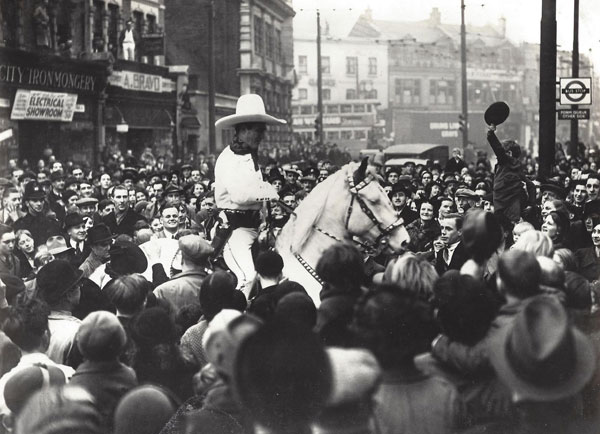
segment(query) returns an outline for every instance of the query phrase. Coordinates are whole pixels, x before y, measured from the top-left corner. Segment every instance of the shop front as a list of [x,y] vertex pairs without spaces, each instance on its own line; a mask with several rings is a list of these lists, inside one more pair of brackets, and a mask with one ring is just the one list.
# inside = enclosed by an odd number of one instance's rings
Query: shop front
[[151,149],[155,156],[165,156],[168,161],[174,161],[178,156],[175,124],[177,117],[176,83],[166,67],[118,60],[114,65],[112,74],[108,78],[107,97],[104,118],[106,152],[113,153],[119,150],[124,154],[130,149],[136,157],[141,155],[147,148]]
[[93,162],[102,140],[100,132],[103,92],[106,86],[107,70],[108,63],[83,61],[7,48],[0,47],[0,167],[6,167],[9,158],[27,159],[32,165],[41,158],[45,148],[51,148],[58,159],[82,163]]

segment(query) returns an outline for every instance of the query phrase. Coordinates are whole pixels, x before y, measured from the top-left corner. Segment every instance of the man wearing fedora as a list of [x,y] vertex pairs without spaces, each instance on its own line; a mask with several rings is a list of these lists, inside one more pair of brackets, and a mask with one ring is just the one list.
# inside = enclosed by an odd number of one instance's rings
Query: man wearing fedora
[[596,370],[596,360],[595,347],[587,336],[572,325],[565,309],[556,298],[548,295],[539,295],[529,300],[515,317],[511,325],[503,329],[490,344],[489,352],[491,362],[500,380],[510,389],[513,402],[519,411],[519,417],[516,426],[506,426],[506,423],[498,423],[488,427],[484,431],[491,434],[498,433],[564,434],[577,433],[598,433],[597,421],[584,421],[581,414],[581,404],[597,406],[597,397],[590,402],[583,401],[581,392],[590,381]]
[[252,281],[256,274],[251,249],[258,236],[258,227],[260,223],[260,212],[264,202],[280,200],[275,188],[264,180],[258,165],[258,149],[263,139],[267,125],[284,125],[286,121],[266,114],[263,99],[257,94],[247,94],[240,97],[237,102],[235,114],[224,117],[216,122],[217,128],[231,128],[235,130],[231,145],[225,148],[218,157],[215,167],[215,198],[217,207],[223,210],[232,231],[223,249],[223,257],[227,265],[238,278],[238,284],[247,296]]
[[72,266],[69,262],[57,259],[47,264],[41,268],[37,275],[38,296],[47,303],[51,311],[49,318],[50,342],[46,354],[56,363],[71,365],[72,357],[78,352],[74,349],[75,337],[80,325],[81,321],[72,315],[73,309],[79,304],[81,293],[80,286],[83,273]]
[[88,278],[100,267],[108,261],[110,257],[109,254],[111,245],[114,237],[109,228],[105,224],[101,223],[90,228],[87,232],[87,242],[90,248],[90,252],[78,269],[83,272],[83,277]]
[[89,246],[85,242],[87,235],[84,219],[79,213],[69,213],[65,218],[64,223],[67,245],[74,249],[74,254],[71,263],[78,268],[90,252]]
[[26,229],[31,232],[36,246],[44,244],[49,236],[60,232],[60,225],[57,220],[46,215],[46,205],[45,200],[46,196],[44,190],[35,182],[31,182],[25,186],[24,199],[27,214],[16,222],[14,226],[15,230],[22,229]]

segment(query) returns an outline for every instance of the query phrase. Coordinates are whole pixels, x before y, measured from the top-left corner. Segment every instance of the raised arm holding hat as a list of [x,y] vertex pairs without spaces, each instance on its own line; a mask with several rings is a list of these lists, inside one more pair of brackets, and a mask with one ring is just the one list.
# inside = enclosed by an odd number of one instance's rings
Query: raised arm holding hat
[[256,275],[250,249],[257,237],[260,218],[259,212],[265,201],[278,200],[279,196],[275,188],[264,180],[258,166],[258,148],[263,139],[267,124],[274,125],[281,125],[287,122],[266,114],[262,98],[255,94],[248,94],[240,97],[237,102],[235,114],[222,118],[215,123],[218,128],[235,128],[232,144],[224,149],[217,159],[215,167],[215,198],[217,207],[223,210],[231,226],[232,232],[224,247],[223,256],[228,267],[236,274],[240,287],[246,288]]

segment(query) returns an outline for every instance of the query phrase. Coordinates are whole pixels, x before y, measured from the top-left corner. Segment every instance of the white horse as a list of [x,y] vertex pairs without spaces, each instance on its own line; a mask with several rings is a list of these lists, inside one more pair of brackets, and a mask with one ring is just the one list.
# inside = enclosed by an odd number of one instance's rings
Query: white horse
[[276,249],[284,261],[284,276],[303,285],[317,306],[320,304],[319,294],[322,284],[315,271],[316,265],[324,250],[338,242],[356,242],[360,245],[374,247],[386,242],[388,247],[394,251],[400,250],[410,239],[401,219],[397,219],[390,201],[377,180],[377,176],[364,158],[361,164],[349,163],[317,185],[298,206],[288,222],[283,228],[276,241]]

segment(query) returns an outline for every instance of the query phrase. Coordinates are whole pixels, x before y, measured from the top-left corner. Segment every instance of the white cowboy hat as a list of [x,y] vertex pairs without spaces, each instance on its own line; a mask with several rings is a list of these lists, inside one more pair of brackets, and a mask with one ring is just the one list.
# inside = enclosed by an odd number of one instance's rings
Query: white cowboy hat
[[263,122],[267,124],[287,124],[285,120],[276,118],[270,115],[266,114],[264,103],[260,95],[254,94],[241,95],[236,104],[236,113],[222,118],[216,121],[215,126],[222,128],[230,128],[237,124],[249,122]]

